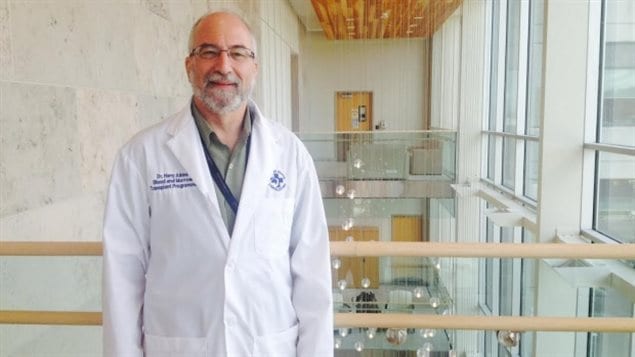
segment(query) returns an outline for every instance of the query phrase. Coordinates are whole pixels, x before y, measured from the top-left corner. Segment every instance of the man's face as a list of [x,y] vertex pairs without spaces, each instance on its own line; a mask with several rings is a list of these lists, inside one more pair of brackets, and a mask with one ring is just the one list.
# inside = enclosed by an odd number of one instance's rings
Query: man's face
[[[231,57],[228,52],[222,52],[215,58],[205,58],[195,55],[189,56],[186,60],[186,68],[196,101],[197,100],[213,113],[222,115],[233,112],[239,109],[245,104],[254,88],[257,71],[256,59],[248,58],[237,60]],[[204,45],[212,45],[221,50],[236,48],[245,48],[253,50],[252,38],[248,30],[241,21],[232,15],[222,13],[212,15],[202,20],[195,30],[194,37],[194,48]]]

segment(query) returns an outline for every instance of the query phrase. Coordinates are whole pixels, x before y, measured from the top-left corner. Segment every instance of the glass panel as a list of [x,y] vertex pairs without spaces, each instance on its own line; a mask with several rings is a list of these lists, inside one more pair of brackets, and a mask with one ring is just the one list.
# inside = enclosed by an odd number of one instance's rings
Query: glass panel
[[500,7],[500,2],[494,1],[492,4],[492,19],[491,42],[490,74],[490,78],[489,109],[489,116],[488,129],[491,131],[496,131],[496,117],[498,101],[498,77],[499,43],[499,29]]
[[[322,181],[334,182],[340,180],[369,181],[383,182],[384,185],[395,187],[405,193],[406,197],[410,193],[424,191],[420,186],[426,182],[454,181],[455,177],[455,159],[456,131],[419,131],[397,132],[378,131],[376,132],[342,133],[297,133],[298,137],[304,142],[315,163],[318,175]],[[392,197],[390,192],[374,191],[378,194],[384,194],[380,197]],[[329,198],[332,194],[332,187],[329,192],[322,192]],[[406,181],[407,188],[403,189],[403,181]]]
[[494,356],[494,352],[498,345],[496,341],[495,331],[486,331],[484,335],[484,339],[485,341],[484,345],[485,356]]
[[[97,312],[101,311],[101,257],[36,257],[0,256],[0,310],[53,311],[84,311]],[[101,356],[101,326],[53,326],[31,325],[0,325],[0,356]]]
[[509,0],[507,3],[507,29],[506,52],[504,114],[504,132],[516,133],[517,121],[518,91],[519,61],[519,49],[520,43],[519,39],[520,33],[520,0]]
[[[422,258],[419,263],[432,269],[438,280],[429,280],[427,285],[409,284],[403,280],[400,284],[383,283],[377,288],[358,289],[354,288],[334,289],[337,312],[409,313],[427,315],[447,315],[458,314],[472,316],[511,316],[507,297],[501,294],[501,313],[473,309],[468,297],[472,294],[472,288],[461,283],[471,284],[464,275],[469,267],[476,267],[484,261],[478,258],[458,258],[451,263],[463,266],[460,274],[449,265],[438,268],[434,259]],[[606,288],[595,288],[596,292],[592,300],[593,308],[578,305],[589,300],[589,287],[582,286],[585,282],[602,281],[597,279],[584,279],[584,275],[602,273],[607,268],[599,267],[597,271],[592,271],[593,265],[583,261],[570,260],[555,267],[542,267],[555,270],[544,276],[542,283],[553,301],[545,302],[543,316],[586,317],[587,311],[593,311],[593,317],[633,317],[633,303],[625,293]],[[404,328],[393,331],[380,328],[373,329],[350,327],[335,329],[336,344],[339,356],[349,356],[358,351],[385,351],[389,352],[404,351],[406,356],[422,356],[416,352],[422,348],[429,350],[431,356],[447,356],[452,347],[456,348],[455,339],[457,335],[453,330],[421,328]],[[495,330],[477,332],[461,331],[462,344],[458,354],[473,352],[482,348],[486,357],[499,353],[506,355],[535,356],[534,346],[540,356],[545,355],[545,345],[533,346],[537,333],[520,331],[520,339],[511,339],[503,333],[498,336]],[[501,266],[523,266],[521,307],[520,316],[535,316],[534,307],[537,259],[532,259],[502,258]],[[631,346],[629,340],[631,333],[594,334],[596,356],[626,356]],[[542,339],[537,341],[562,341],[562,345],[546,347],[555,349],[554,355],[574,355],[576,332],[549,331],[540,333]],[[362,298],[362,292],[373,292],[373,298]],[[479,346],[472,345],[466,340],[479,339]],[[443,277],[445,271],[455,271],[454,275]],[[533,238],[526,235],[525,243],[534,242]],[[513,283],[514,280],[504,279],[503,285]],[[508,233],[502,232],[503,236],[509,237],[512,233],[510,228]],[[389,260],[397,257],[382,257]]]
[[[485,287],[484,285],[485,292],[485,304],[491,313],[495,312],[494,303],[494,290],[495,288],[494,283],[495,279],[494,264],[494,258],[485,258]],[[486,233],[486,243],[494,243],[494,224],[487,218]]]
[[[499,302],[500,306],[499,311],[499,316],[511,316],[513,312],[514,297],[513,292],[514,273],[513,268],[513,259],[500,259],[500,287]],[[501,243],[509,243],[513,242],[514,228],[506,227],[501,229]]]
[[[592,306],[591,317],[634,317],[633,302],[629,300],[612,288],[595,288],[592,292]],[[626,333],[595,333],[589,333],[589,356],[595,357],[608,356],[628,356],[632,350],[633,335]]]
[[633,14],[635,10],[635,2],[629,1],[606,0],[605,4],[604,23],[604,41],[602,69],[602,89],[600,94],[601,116],[600,120],[599,141],[603,143],[630,146],[635,146],[635,18]]
[[524,174],[524,195],[533,200],[537,200],[537,193],[539,174],[539,143],[534,141],[525,141],[525,158],[524,163],[525,167]]
[[625,243],[635,243],[635,200],[635,157],[610,153],[598,152],[597,188],[595,229],[604,234],[618,241]]
[[529,52],[527,92],[527,113],[525,133],[531,136],[540,136],[540,125],[542,113],[542,104],[543,82],[542,77],[543,73],[543,50],[544,46],[543,41],[544,19],[544,0],[532,0],[530,4]]
[[514,139],[505,137],[503,140],[503,167],[502,178],[502,185],[512,190],[515,188],[516,157],[516,140]]
[[38,310],[61,311],[101,311],[101,257],[38,257],[0,256],[0,310]]
[[85,357],[102,356],[102,331],[101,326],[60,326],[32,325],[0,325],[0,355],[4,357],[20,357],[24,356],[35,357],[59,357],[63,356],[76,357]]
[[488,135],[487,145],[488,145],[487,169],[487,178],[493,181],[495,181],[496,154],[496,142],[497,138],[493,135]]
[[[520,307],[522,316],[535,316],[535,307],[537,280],[537,267],[535,259],[521,259],[521,298]],[[534,351],[533,342],[535,338],[535,332],[532,331],[524,332],[519,344],[521,356],[534,356]],[[536,241],[535,236],[528,230],[523,228],[523,243],[535,243]]]

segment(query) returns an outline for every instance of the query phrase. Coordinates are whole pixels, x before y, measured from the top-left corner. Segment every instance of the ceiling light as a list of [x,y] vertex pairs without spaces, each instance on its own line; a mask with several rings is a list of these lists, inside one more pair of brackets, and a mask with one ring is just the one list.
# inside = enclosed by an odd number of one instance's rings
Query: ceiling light
[[382,12],[381,18],[383,19],[387,19],[389,16],[390,15],[388,11],[387,11],[383,13]]
[[421,16],[416,16],[415,15],[414,20],[421,20],[424,18]]

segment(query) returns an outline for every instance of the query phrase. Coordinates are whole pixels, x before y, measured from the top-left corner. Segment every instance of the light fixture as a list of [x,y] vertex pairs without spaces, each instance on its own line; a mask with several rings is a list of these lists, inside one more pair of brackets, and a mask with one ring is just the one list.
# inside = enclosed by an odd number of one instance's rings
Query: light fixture
[[502,345],[506,347],[513,347],[518,346],[519,341],[520,337],[520,333],[516,331],[502,330],[501,330],[497,332],[497,336],[498,342]]

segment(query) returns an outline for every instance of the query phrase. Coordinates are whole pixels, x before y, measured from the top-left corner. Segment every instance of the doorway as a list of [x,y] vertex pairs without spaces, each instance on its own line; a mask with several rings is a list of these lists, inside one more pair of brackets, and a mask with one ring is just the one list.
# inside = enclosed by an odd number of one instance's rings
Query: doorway
[[366,131],[370,131],[372,127],[373,116],[372,99],[372,92],[366,91],[351,92],[344,91],[336,93],[336,132]]
[[[427,234],[423,233],[427,231],[424,226],[426,223],[421,215],[394,215],[391,220],[391,240],[394,242],[416,242],[427,241]],[[407,281],[414,278],[418,278],[422,277],[423,266],[421,257],[391,257],[391,275],[393,280],[402,280]]]
[[338,161],[346,161],[350,146],[352,142],[360,142],[365,141],[367,135],[360,135],[353,132],[370,132],[373,128],[372,124],[373,120],[372,92],[368,91],[341,91],[336,93],[335,98],[336,101],[335,106],[336,109],[335,126],[337,134],[337,157]]
[[[375,289],[379,287],[379,257],[339,257],[341,264],[338,269],[334,269],[332,278],[334,287],[336,287],[338,281],[343,280],[347,281],[347,288],[356,288],[354,289],[366,288]],[[329,235],[331,241],[346,241],[347,237],[352,237],[353,241],[379,241],[379,228],[371,226],[354,227],[349,230],[345,230],[340,227],[329,227]],[[368,278],[370,284],[367,288],[362,286],[362,279]]]

